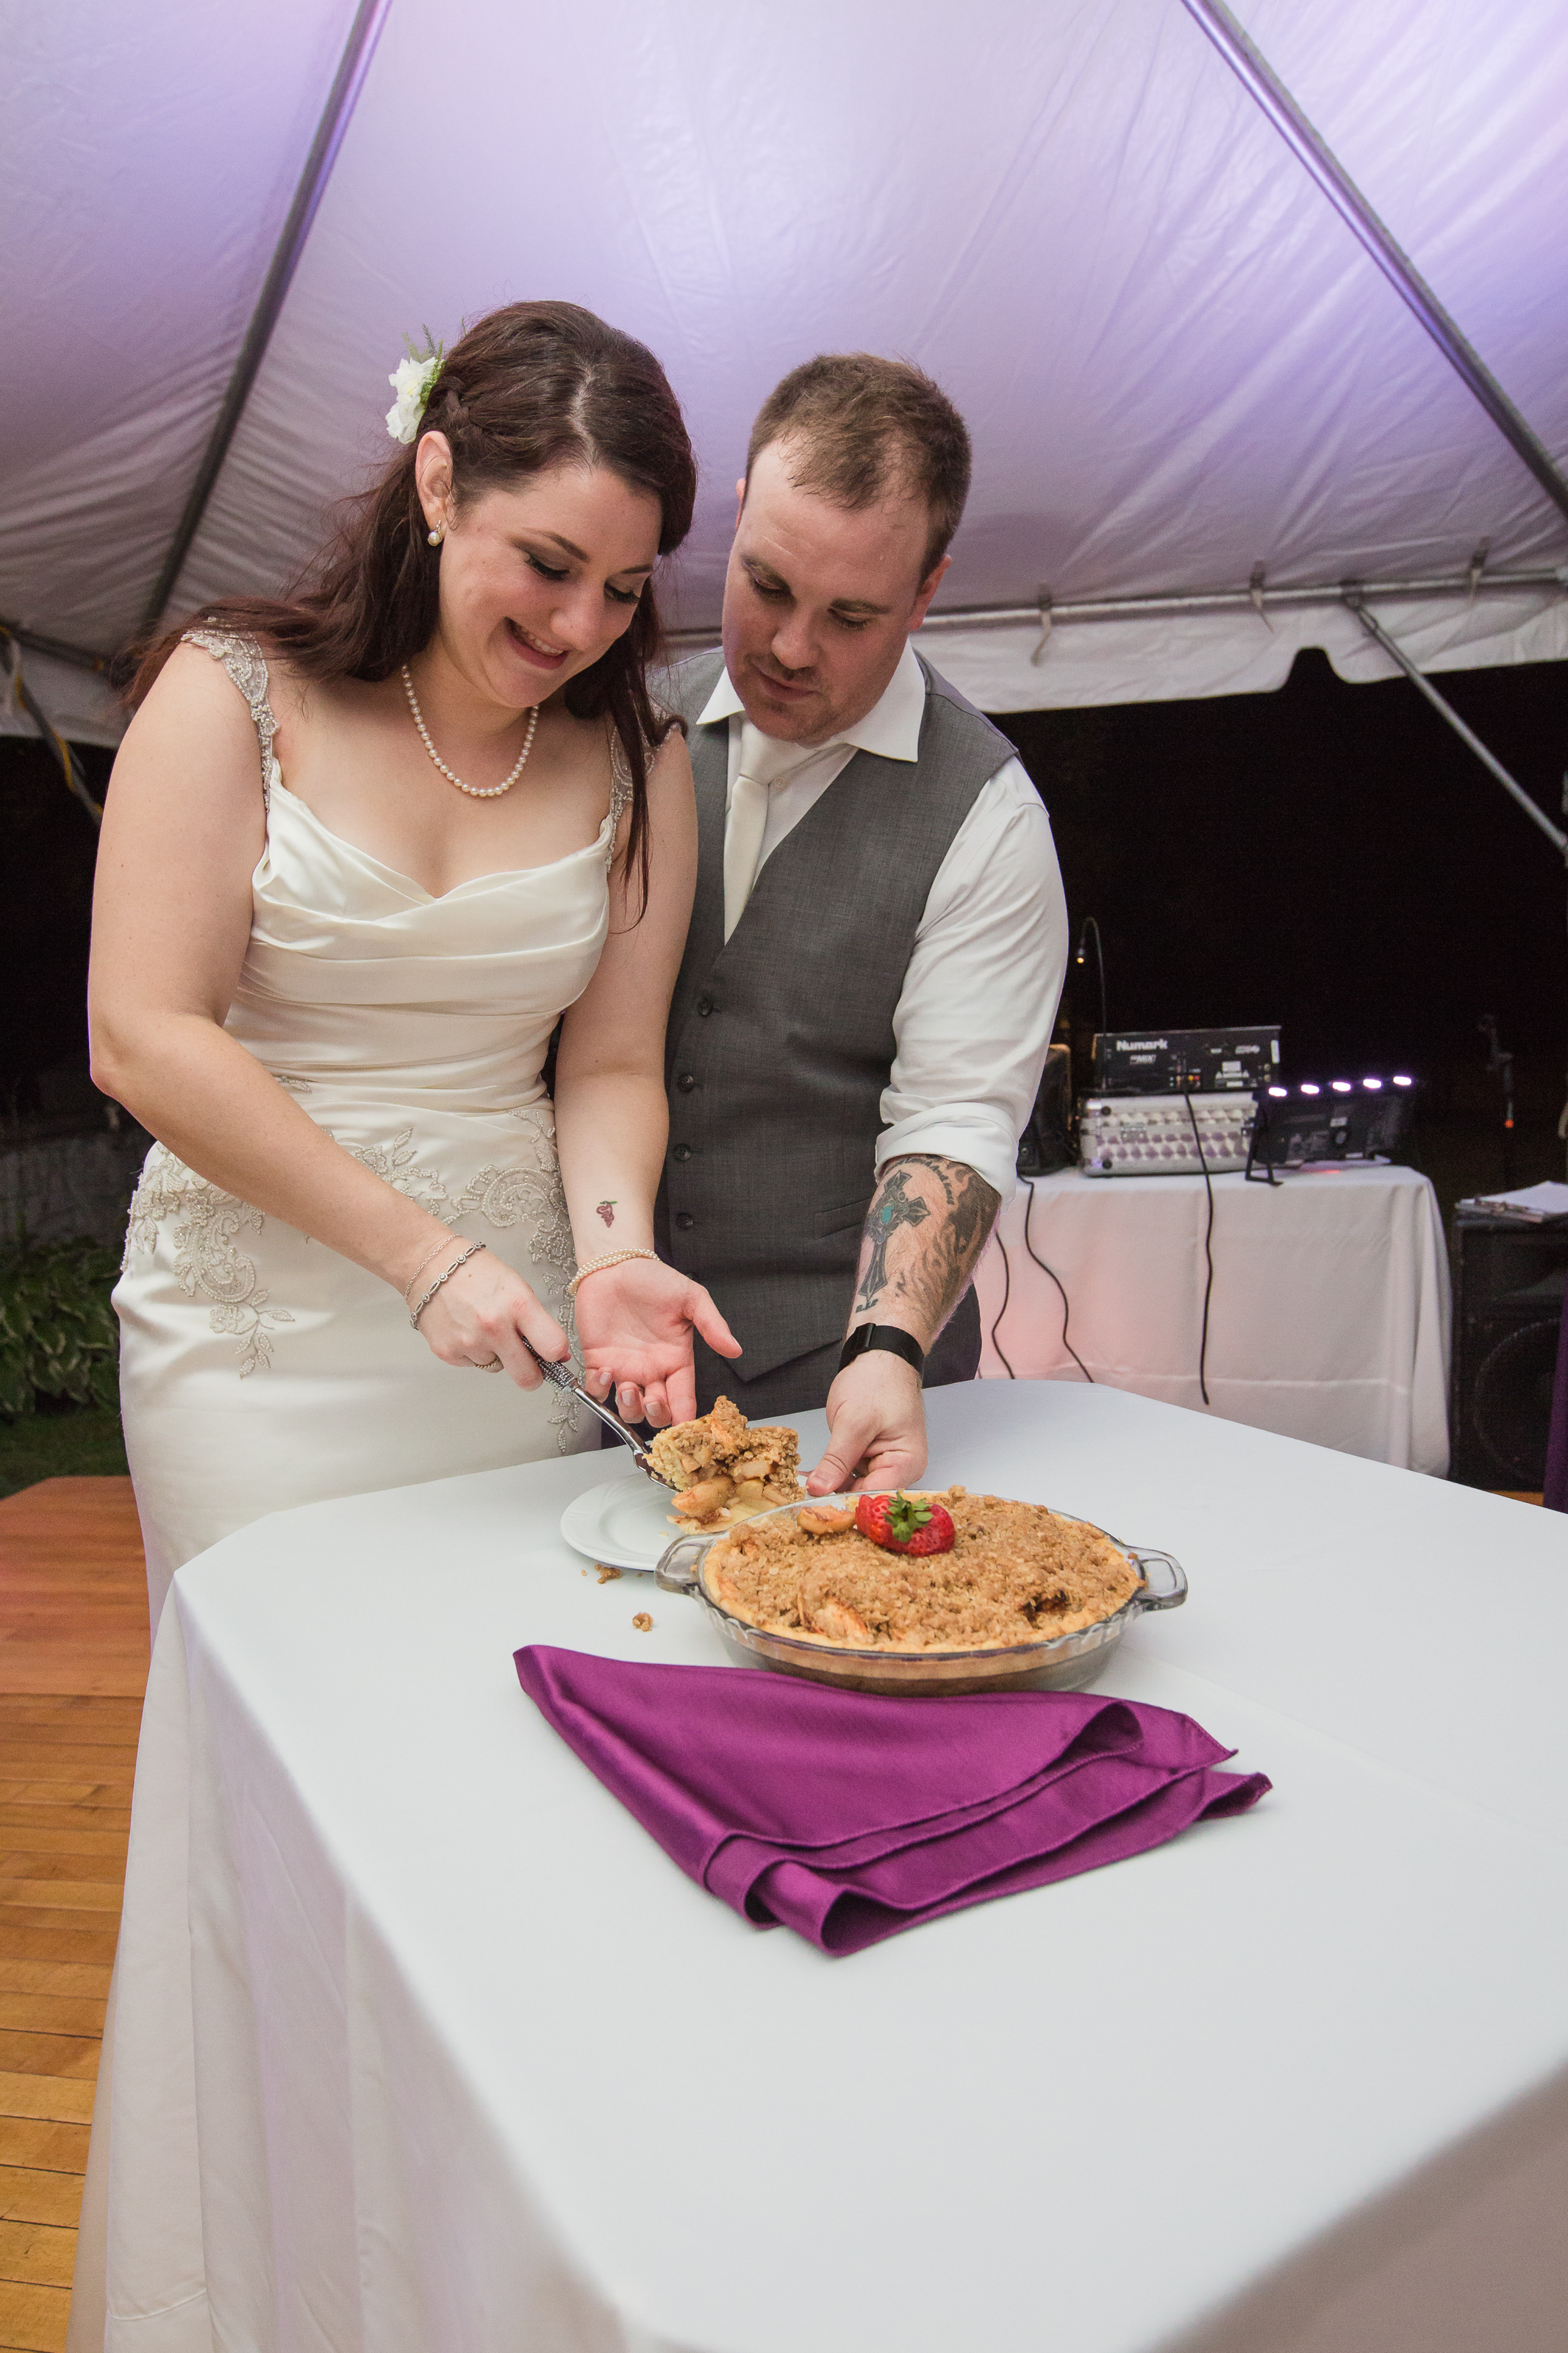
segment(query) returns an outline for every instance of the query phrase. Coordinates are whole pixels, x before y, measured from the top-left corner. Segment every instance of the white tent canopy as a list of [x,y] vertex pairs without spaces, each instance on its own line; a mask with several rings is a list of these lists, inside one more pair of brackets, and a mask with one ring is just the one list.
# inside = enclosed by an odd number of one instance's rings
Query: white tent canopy
[[[525,295],[581,301],[654,347],[687,409],[703,472],[696,524],[666,586],[671,620],[690,628],[714,621],[749,421],[777,376],[814,351],[867,347],[918,359],[963,408],[976,442],[976,480],[942,605],[1014,608],[1181,590],[1243,590],[1259,564],[1268,586],[1461,575],[1484,541],[1488,573],[1563,565],[1568,526],[1178,0],[584,0],[551,11],[479,0],[392,0],[297,270],[170,607],[286,581],[319,537],[324,507],[385,458],[386,378],[409,332],[455,337],[464,317]],[[72,645],[111,651],[138,626],[198,468],[353,18],[352,0],[162,0],[132,16],[73,0],[42,10],[8,0],[4,182],[11,289],[0,361],[0,615]],[[1563,234],[1568,18],[1556,0],[1242,0],[1246,28],[1553,455],[1568,454],[1568,239]],[[1330,604],[1062,622],[1037,663],[1038,620],[943,627],[931,653],[991,710],[1225,692],[1279,685],[1300,644],[1322,644],[1347,678],[1391,674],[1347,612]],[[1550,587],[1383,604],[1384,622],[1433,669],[1568,655],[1568,600]],[[109,699],[91,674],[30,653],[27,680],[68,733],[112,741]]]

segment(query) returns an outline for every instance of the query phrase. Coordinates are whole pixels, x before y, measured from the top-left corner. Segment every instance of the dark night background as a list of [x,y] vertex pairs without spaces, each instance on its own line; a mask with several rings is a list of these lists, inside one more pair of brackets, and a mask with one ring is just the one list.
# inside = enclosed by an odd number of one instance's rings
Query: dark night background
[[[1520,1115],[1510,1178],[1521,1184],[1564,1173],[1557,1129],[1568,1059],[1568,879],[1561,858],[1406,680],[1347,686],[1320,652],[1304,652],[1278,693],[1001,716],[1050,809],[1075,930],[1092,913],[1102,929],[1111,1025],[1191,1027],[1279,1021],[1286,1074],[1322,1077],[1404,1069],[1426,1082],[1415,1152],[1445,1201],[1504,1182],[1500,1098],[1477,1022],[1491,1013],[1515,1059]],[[1568,762],[1568,663],[1444,673],[1439,690],[1549,815],[1558,818]],[[1098,1019],[1089,974],[1068,972],[1075,1043]]]
[[[1563,1171],[1556,1128],[1568,1053],[1568,890],[1561,860],[1407,682],[1345,686],[1320,653],[1304,653],[1277,694],[1002,715],[1051,812],[1075,928],[1093,913],[1104,934],[1110,1020],[1119,1026],[1281,1022],[1287,1071],[1318,1076],[1405,1067],[1428,1082],[1418,1154],[1445,1196],[1501,1183],[1500,1106],[1476,1023],[1492,1012],[1516,1057],[1521,1115],[1514,1175],[1521,1183]],[[95,832],[42,744],[0,738],[0,1102],[7,1122],[59,1124],[100,1111],[86,1076],[85,976]],[[1556,817],[1568,760],[1568,663],[1446,673],[1440,688],[1511,772]],[[1080,1037],[1095,1014],[1080,974],[1070,1006]],[[111,754],[83,752],[94,792],[105,789]]]

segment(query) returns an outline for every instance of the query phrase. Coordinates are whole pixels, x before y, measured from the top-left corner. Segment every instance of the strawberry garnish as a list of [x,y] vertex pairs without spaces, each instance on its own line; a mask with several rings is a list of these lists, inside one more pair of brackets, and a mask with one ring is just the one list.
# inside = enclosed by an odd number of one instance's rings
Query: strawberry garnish
[[925,1556],[952,1549],[955,1536],[954,1521],[942,1504],[929,1496],[899,1492],[892,1494],[862,1494],[856,1508],[856,1527],[864,1535],[885,1549],[910,1556]]

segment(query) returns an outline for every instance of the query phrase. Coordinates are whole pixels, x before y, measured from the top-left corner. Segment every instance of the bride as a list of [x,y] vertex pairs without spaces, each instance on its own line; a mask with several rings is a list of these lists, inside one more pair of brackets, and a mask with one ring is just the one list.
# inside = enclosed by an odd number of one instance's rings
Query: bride
[[[157,1136],[132,1207],[119,1308],[124,1432],[145,1537],[153,1622],[175,1568],[228,1531],[286,1505],[488,1468],[595,1443],[597,1424],[542,1380],[534,1358],[565,1359],[574,1315],[588,1388],[658,1423],[694,1415],[691,1326],[723,1355],[739,1352],[706,1292],[653,1256],[652,1209],[667,1135],[662,1029],[693,897],[696,817],[683,736],[650,702],[644,672],[659,638],[651,575],[689,526],[696,470],[677,401],[651,353],[574,305],[535,302],[499,310],[447,354],[403,363],[388,426],[400,448],[301,592],[286,602],[226,599],[148,654],[104,813],[89,993],[94,1078]],[[563,1008],[552,1107],[542,1071]]]

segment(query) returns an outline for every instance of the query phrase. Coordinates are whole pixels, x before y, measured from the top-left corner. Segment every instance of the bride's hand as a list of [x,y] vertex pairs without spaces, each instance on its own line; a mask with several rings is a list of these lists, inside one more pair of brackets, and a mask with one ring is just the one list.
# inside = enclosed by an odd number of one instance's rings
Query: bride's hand
[[[442,1285],[420,1316],[418,1331],[444,1364],[504,1370],[525,1390],[540,1388],[543,1377],[523,1342],[525,1337],[544,1359],[563,1362],[570,1353],[565,1332],[521,1277],[499,1257],[482,1249]],[[467,1245],[459,1238],[450,1255],[457,1257]],[[444,1261],[437,1258],[429,1269],[433,1277]]]
[[617,1410],[626,1420],[647,1419],[658,1427],[696,1418],[696,1397],[691,1337],[693,1326],[718,1355],[736,1357],[742,1351],[705,1288],[662,1261],[637,1258],[597,1271],[578,1290],[575,1305],[587,1388],[601,1400],[615,1387]]

